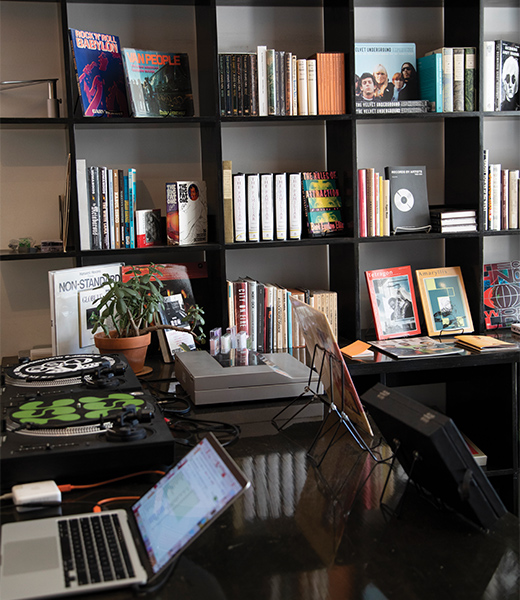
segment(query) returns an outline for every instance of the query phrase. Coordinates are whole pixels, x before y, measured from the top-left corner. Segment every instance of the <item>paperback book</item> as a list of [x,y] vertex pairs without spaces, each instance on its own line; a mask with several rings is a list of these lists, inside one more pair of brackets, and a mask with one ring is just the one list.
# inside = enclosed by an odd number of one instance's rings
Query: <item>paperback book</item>
[[167,226],[167,235],[168,245],[183,245],[207,243],[207,224],[208,212],[206,186],[205,181],[177,181],[166,184]]
[[473,323],[460,267],[441,267],[441,268],[417,270],[416,274],[428,335],[439,335],[447,333],[469,333],[474,330]]
[[389,182],[391,226],[392,233],[413,232],[428,232],[431,228],[427,187],[426,166],[386,166],[385,175]]
[[454,343],[436,341],[429,337],[425,336],[421,336],[404,340],[400,339],[377,341],[371,341],[370,344],[374,347],[384,352],[397,359],[401,359],[437,357],[462,353],[463,349],[456,347]]
[[129,117],[129,111],[125,83],[125,77],[119,41],[118,36],[75,29],[69,29],[71,46],[83,116],[90,117]]
[[504,350],[511,350],[518,347],[518,344],[511,342],[507,342],[494,337],[483,335],[457,335],[455,337],[457,345],[461,346],[464,348],[479,352],[486,352]]
[[420,334],[420,327],[412,278],[411,266],[398,267],[367,271],[365,273],[371,306],[378,340]]
[[193,116],[194,112],[193,98],[189,64],[189,58],[187,53],[162,52],[129,48],[123,48],[122,52],[126,74],[126,83],[132,110],[133,117],[178,117]]
[[320,172],[303,172],[301,177],[303,205],[306,218],[309,237],[321,237],[341,234],[344,230],[344,224],[342,216],[342,203],[336,171],[322,171]]

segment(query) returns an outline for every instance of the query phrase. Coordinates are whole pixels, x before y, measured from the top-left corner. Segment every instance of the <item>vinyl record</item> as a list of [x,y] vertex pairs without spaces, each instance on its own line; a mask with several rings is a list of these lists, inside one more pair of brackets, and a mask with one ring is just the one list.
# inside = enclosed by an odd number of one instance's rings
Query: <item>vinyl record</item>
[[405,188],[400,188],[394,195],[394,203],[397,209],[402,212],[408,212],[413,208],[415,201],[414,197],[411,191]]

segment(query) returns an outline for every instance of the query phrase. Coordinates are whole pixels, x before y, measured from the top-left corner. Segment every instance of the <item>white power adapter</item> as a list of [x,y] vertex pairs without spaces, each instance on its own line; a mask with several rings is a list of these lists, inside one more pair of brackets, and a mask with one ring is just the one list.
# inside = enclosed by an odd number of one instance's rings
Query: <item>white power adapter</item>
[[37,509],[50,503],[53,504],[61,502],[61,492],[56,483],[52,480],[44,481],[16,485],[12,487],[12,491],[13,501],[19,512]]

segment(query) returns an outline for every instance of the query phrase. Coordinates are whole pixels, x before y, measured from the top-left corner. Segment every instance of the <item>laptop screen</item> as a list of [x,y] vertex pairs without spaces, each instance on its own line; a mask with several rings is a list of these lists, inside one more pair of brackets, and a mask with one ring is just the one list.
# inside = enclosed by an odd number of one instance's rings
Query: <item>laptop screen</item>
[[247,487],[247,481],[241,479],[239,471],[234,474],[232,463],[227,464],[226,454],[218,451],[209,438],[205,438],[195,447],[132,507],[149,559],[153,572],[157,573],[170,559],[183,549],[204,529],[207,524]]

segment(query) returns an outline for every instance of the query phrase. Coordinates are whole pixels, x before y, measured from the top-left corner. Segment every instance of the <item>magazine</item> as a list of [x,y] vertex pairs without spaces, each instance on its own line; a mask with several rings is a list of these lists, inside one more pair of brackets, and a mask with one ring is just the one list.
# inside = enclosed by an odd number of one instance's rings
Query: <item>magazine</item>
[[413,338],[373,341],[369,342],[371,345],[397,359],[423,358],[443,356],[455,354],[462,354],[464,350],[455,346],[453,342],[439,342],[427,336],[422,336]]

